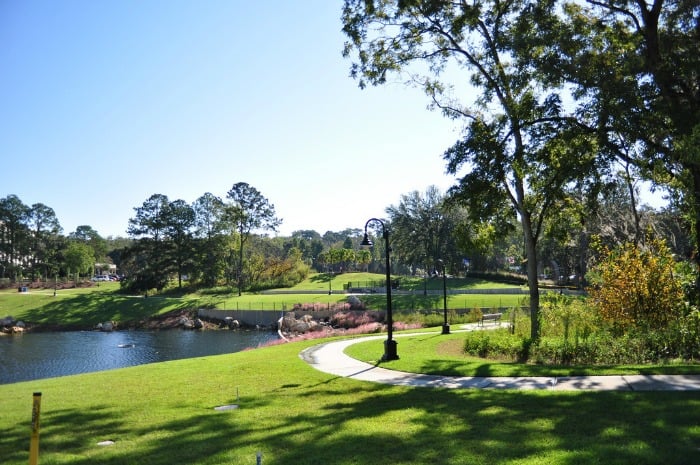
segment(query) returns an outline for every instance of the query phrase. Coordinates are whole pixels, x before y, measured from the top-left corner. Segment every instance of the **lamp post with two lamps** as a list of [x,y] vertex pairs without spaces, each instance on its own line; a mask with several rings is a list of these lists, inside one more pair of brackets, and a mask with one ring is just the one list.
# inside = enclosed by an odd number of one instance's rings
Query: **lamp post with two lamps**
[[443,304],[444,322],[442,328],[442,334],[450,334],[450,326],[447,320],[447,297],[446,274],[446,266],[443,260],[439,259],[437,262],[440,266],[442,270],[443,280]]
[[364,229],[364,237],[360,245],[363,246],[372,246],[373,244],[368,235],[367,230],[368,225],[372,222],[378,222],[382,227],[382,233],[385,243],[386,292],[387,298],[387,307],[386,311],[387,329],[388,335],[384,345],[385,350],[381,361],[395,360],[399,359],[397,352],[397,344],[393,337],[393,317],[392,310],[391,287],[390,255],[389,236],[389,232],[382,220],[375,218],[371,218],[366,223]]

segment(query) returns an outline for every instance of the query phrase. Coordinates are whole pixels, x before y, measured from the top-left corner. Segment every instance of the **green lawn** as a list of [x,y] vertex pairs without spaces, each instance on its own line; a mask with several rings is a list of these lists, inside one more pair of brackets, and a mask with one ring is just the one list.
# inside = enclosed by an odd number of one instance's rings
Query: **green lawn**
[[[315,274],[292,289],[293,294],[274,294],[246,293],[240,297],[233,288],[219,288],[190,292],[174,289],[160,295],[150,295],[147,299],[140,295],[126,295],[119,292],[119,283],[104,283],[87,288],[57,290],[55,297],[53,288],[20,293],[15,289],[0,290],[0,317],[9,316],[34,323],[82,327],[88,327],[104,321],[137,322],[150,317],[176,310],[194,310],[204,307],[239,310],[270,310],[279,311],[293,308],[295,304],[318,304],[327,306],[346,301],[347,295],[340,293],[330,295],[317,292],[328,288],[327,275]],[[523,295],[499,294],[462,294],[448,296],[448,308],[501,307],[512,307],[523,303]],[[440,311],[443,307],[442,294],[403,294],[395,291],[392,301],[395,312],[432,309]],[[380,274],[362,273],[347,273],[334,276],[332,283],[333,289],[339,291],[343,288],[343,283],[352,282],[382,281],[384,276]],[[476,280],[450,279],[450,289],[488,288],[503,288],[503,285]],[[370,294],[362,297],[370,310],[384,310],[386,306],[386,294]],[[442,279],[428,280],[429,289],[442,289]],[[405,280],[406,284],[423,283],[422,279]]]
[[[379,463],[414,465],[430,463],[449,464],[677,464],[700,463],[700,392],[571,392],[431,389],[388,386],[340,378],[316,371],[299,358],[300,350],[323,341],[298,342],[231,354],[153,364],[110,371],[4,385],[0,385],[0,455],[3,465],[26,464],[28,460],[33,392],[42,392],[40,464],[115,465],[140,464],[253,464],[261,451],[264,465],[341,465]],[[86,322],[134,318],[205,304],[229,306],[276,296],[251,295],[240,299],[229,291],[210,291],[173,298],[116,295],[115,285],[107,284],[89,290],[32,292],[26,295],[7,291],[0,293],[0,313],[40,322],[66,321]],[[500,375],[558,374],[558,368],[498,363],[465,357],[458,352],[463,335],[455,332],[450,337],[427,332],[407,339],[397,332],[399,360],[385,364],[389,368],[428,373]],[[381,340],[354,345],[348,351],[361,360],[373,361],[384,352]],[[693,367],[647,368],[661,372],[692,372]],[[237,409],[216,412],[215,406],[237,404]],[[610,373],[635,367],[605,367]],[[98,446],[98,441],[113,440],[113,446]]]
[[[464,339],[470,335],[466,332],[460,330],[460,325],[454,325],[449,335],[441,335],[435,328],[416,331],[400,332],[396,333],[397,349],[400,359],[389,363],[391,369],[408,372],[453,376],[558,376],[642,374],[700,374],[700,364],[635,365],[595,366],[551,366],[484,359],[463,354]],[[375,365],[384,353],[384,338],[352,344],[345,352],[352,357]],[[509,331],[505,328],[492,330]]]
[[143,296],[130,296],[118,293],[118,283],[104,283],[97,287],[59,290],[54,297],[53,290],[32,290],[28,293],[6,290],[0,292],[0,315],[5,316],[9,315],[21,320],[49,325],[56,324],[71,326],[91,326],[101,322],[113,320],[123,322],[140,320],[163,313],[179,309],[196,308],[196,298],[143,298]]
[[[341,290],[349,284],[353,287],[368,287],[372,285],[384,285],[385,274],[354,272],[340,274],[316,273],[311,275],[306,280],[288,289],[297,290],[328,290],[330,281],[332,290]],[[505,289],[516,288],[525,289],[526,287],[473,278],[447,278],[448,289]],[[397,276],[400,289],[404,290],[423,291],[424,289],[442,291],[443,287],[443,281],[441,277],[430,278]]]
[[[320,341],[305,341],[232,354],[161,363],[103,372],[0,386],[0,456],[4,465],[27,464],[33,392],[42,392],[40,451],[40,463],[89,465],[253,464],[260,450],[265,465],[339,465],[385,463],[409,465],[440,464],[669,464],[700,463],[700,392],[570,392],[430,389],[387,386],[340,378],[316,371],[297,356],[302,349]],[[409,363],[412,357],[406,341],[399,341],[400,360]],[[213,407],[236,403],[239,409],[217,412]],[[103,440],[114,440],[114,446],[97,446]]]

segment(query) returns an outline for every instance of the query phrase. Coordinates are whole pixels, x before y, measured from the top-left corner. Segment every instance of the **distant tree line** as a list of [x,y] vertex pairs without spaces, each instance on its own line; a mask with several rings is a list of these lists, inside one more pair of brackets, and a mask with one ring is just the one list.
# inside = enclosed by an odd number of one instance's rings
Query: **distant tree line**
[[[363,231],[359,228],[321,234],[312,230],[298,230],[287,237],[269,236],[280,224],[273,205],[255,188],[245,183],[236,183],[223,199],[207,192],[190,204],[159,194],[152,195],[134,210],[134,216],[128,220],[128,237],[103,238],[91,226],[80,226],[65,237],[53,209],[43,204],[25,205],[14,194],[0,199],[0,278],[8,280],[87,276],[97,272],[96,263],[116,265],[125,289],[134,292],[163,289],[170,285],[203,287],[228,286],[242,291],[293,285],[307,277],[311,271],[332,274],[353,271],[384,272],[384,241],[378,239],[382,231],[370,231],[375,237],[374,246],[368,250],[360,247]],[[455,204],[433,185],[422,192],[414,191],[400,196],[399,204],[386,207],[393,273],[429,277],[441,272],[440,260],[450,275],[472,272],[525,273],[527,257],[517,225],[506,215],[496,220],[475,222],[466,207]],[[639,206],[634,189],[631,194],[622,175],[612,179],[594,200],[572,196],[567,205],[545,223],[538,250],[539,278],[572,285],[581,285],[589,266],[597,258],[590,241],[611,248],[649,233],[666,241],[676,257],[690,257],[692,244],[680,212],[670,207],[661,211]]]
[[112,263],[119,258],[109,250],[121,247],[129,240],[122,238],[103,239],[91,226],[82,225],[66,236],[62,234],[60,223],[53,209],[42,202],[26,206],[17,195],[9,195],[0,199],[0,279],[15,281],[25,279],[35,280],[62,277],[88,276],[96,271],[96,265]]

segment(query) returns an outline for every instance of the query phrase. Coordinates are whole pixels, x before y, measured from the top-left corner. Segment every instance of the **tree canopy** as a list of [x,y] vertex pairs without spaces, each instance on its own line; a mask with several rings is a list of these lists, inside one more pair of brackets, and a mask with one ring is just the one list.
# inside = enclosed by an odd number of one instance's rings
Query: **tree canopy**
[[[532,338],[537,339],[539,298],[537,275],[537,244],[544,222],[554,205],[565,196],[564,186],[595,175],[596,152],[592,139],[578,126],[566,111],[560,89],[542,87],[543,73],[519,58],[525,55],[517,35],[529,15],[529,1],[436,2],[432,1],[382,2],[346,0],[343,15],[344,31],[349,38],[344,50],[345,56],[352,56],[351,74],[359,80],[359,86],[384,84],[391,73],[404,73],[412,84],[419,85],[446,116],[464,121],[465,136],[444,153],[448,172],[462,176],[450,193],[453,199],[468,206],[468,210],[474,219],[495,218],[508,206],[520,222],[524,239],[532,319]],[[469,92],[476,94],[455,98],[452,92],[457,80],[471,82]]]

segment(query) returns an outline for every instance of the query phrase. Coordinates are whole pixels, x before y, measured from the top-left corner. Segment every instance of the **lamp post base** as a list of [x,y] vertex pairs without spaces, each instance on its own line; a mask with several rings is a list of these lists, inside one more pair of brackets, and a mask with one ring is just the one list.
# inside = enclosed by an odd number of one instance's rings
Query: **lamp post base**
[[399,358],[397,351],[397,341],[393,340],[386,340],[384,343],[385,352],[382,358],[382,361],[398,360]]
[[442,333],[440,334],[450,334],[450,325],[448,324],[444,324],[442,327]]

